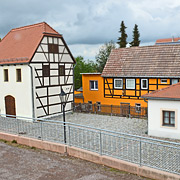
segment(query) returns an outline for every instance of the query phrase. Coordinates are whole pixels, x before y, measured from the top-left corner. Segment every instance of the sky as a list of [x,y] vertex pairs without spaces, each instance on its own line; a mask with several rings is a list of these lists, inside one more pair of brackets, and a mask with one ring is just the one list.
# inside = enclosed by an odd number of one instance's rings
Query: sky
[[127,26],[126,32],[128,36],[127,42],[132,42],[132,32],[135,24],[137,24],[139,29],[140,35],[141,45],[153,45],[157,39],[176,37],[180,37],[180,0],[0,0],[0,37],[3,38],[11,29],[23,26],[37,23],[45,21],[46,22],[63,36],[69,47],[74,57],[83,56],[85,60],[89,59],[94,60],[100,48],[103,44],[112,40],[116,42],[120,35],[119,30],[121,21],[124,21],[126,28]]

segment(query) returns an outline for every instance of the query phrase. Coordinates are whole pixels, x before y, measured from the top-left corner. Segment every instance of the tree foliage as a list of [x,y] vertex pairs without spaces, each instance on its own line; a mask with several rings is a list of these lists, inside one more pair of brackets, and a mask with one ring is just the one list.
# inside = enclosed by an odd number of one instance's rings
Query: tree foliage
[[133,39],[131,43],[129,44],[132,46],[139,46],[140,42],[139,38],[140,36],[139,30],[138,29],[138,25],[135,24],[133,31]]
[[0,37],[0,41],[1,43],[1,39]]
[[102,46],[100,47],[99,52],[96,56],[95,58],[96,60],[97,66],[97,70],[98,72],[102,72],[103,70],[107,60],[110,54],[111,50],[115,48],[115,43],[113,41],[109,41],[111,42],[106,43]]
[[125,31],[126,27],[127,28],[124,23],[124,21],[122,21],[121,24],[119,33],[121,33],[121,35],[118,39],[117,45],[118,44],[120,48],[126,47],[127,43],[127,37],[128,37]]
[[82,56],[79,56],[75,58],[76,60],[76,64],[74,70],[74,76],[75,90],[76,90],[81,87],[82,87],[82,75],[79,73],[87,73],[96,72],[96,64],[92,61],[88,60],[86,63],[84,59]]

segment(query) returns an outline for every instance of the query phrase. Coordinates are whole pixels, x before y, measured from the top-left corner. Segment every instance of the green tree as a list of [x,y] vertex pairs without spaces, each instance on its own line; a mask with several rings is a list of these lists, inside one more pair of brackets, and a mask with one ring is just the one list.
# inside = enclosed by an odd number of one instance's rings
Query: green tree
[[1,39],[0,37],[0,41],[1,43]]
[[133,39],[131,43],[130,42],[131,47],[134,46],[139,46],[140,42],[139,38],[140,36],[139,30],[138,29],[138,25],[135,24],[133,31]]
[[82,87],[82,77],[81,73],[87,73],[96,72],[96,64],[92,61],[88,60],[86,63],[84,59],[82,56],[79,56],[75,58],[76,60],[76,64],[74,70],[74,76],[75,90],[76,90],[81,87]]
[[118,39],[117,45],[118,44],[120,48],[126,47],[127,43],[127,37],[128,37],[125,31],[126,27],[127,28],[124,24],[124,20],[123,22],[122,20],[119,33],[121,33],[121,35]]
[[102,72],[109,56],[111,51],[111,50],[115,48],[115,43],[113,41],[109,41],[111,42],[106,43],[102,46],[100,47],[99,52],[96,56],[95,58],[96,60],[97,66],[97,70],[98,72]]

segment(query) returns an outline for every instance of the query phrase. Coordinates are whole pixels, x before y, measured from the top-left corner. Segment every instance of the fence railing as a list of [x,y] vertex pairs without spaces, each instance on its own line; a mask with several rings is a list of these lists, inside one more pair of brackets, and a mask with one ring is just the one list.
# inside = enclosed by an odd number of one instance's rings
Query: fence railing
[[67,137],[66,145],[77,147],[98,153],[101,155],[105,155],[120,159],[134,163],[144,166],[150,167],[173,173],[180,175],[180,143],[177,143],[139,136],[123,133],[100,129],[82,125],[66,122],[65,126],[63,121],[59,121],[40,119],[32,119],[24,117],[17,117],[13,118],[13,116],[0,115],[0,131],[34,138],[41,140],[43,140],[60,143],[65,143],[64,138],[64,126],[66,129],[66,139]]
[[142,118],[147,118],[147,107],[132,106],[128,105],[106,105],[102,104],[102,105],[95,103],[96,104],[82,103],[75,103],[74,102],[73,107],[74,112],[95,113],[98,114],[112,115],[117,116],[131,117]]

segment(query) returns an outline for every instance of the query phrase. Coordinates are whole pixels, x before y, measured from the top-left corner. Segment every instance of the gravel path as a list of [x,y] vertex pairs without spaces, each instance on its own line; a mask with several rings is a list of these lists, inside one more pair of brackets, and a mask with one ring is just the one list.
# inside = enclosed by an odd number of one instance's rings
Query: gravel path
[[[66,121],[78,124],[81,124],[97,128],[105,129],[114,131],[118,132],[122,132],[131,134],[140,135],[145,135],[147,132],[148,127],[147,126],[147,120],[134,118],[130,118],[113,116],[98,115],[94,114],[76,113],[72,113],[74,114],[67,114],[66,117]],[[51,119],[53,119],[62,121],[62,117],[55,117]]]
[[139,177],[135,175],[127,173],[110,168],[82,160],[75,158],[37,149],[34,150],[30,149],[25,149],[26,147],[21,148],[8,145],[4,143],[0,142],[0,180],[141,180],[146,178]]

